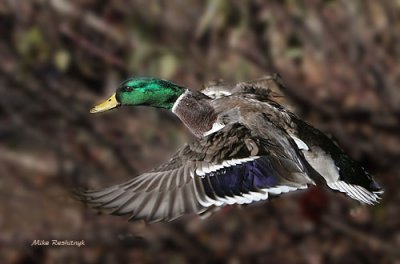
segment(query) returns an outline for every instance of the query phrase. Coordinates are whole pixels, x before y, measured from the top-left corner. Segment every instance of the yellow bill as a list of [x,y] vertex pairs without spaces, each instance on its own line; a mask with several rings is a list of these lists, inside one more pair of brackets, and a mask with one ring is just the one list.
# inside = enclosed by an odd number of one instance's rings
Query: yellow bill
[[90,110],[90,113],[96,113],[103,112],[117,107],[121,104],[116,100],[116,96],[115,92],[112,96],[103,102],[97,105]]

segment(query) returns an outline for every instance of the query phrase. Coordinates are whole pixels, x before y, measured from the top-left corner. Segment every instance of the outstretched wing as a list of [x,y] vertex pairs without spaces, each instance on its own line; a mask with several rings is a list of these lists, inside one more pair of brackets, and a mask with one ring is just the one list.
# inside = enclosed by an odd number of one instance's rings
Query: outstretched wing
[[130,220],[140,219],[144,219],[150,222],[154,222],[164,220],[172,220],[184,214],[196,213],[200,213],[207,209],[207,207],[202,206],[201,202],[207,200],[200,178],[191,177],[190,171],[192,171],[191,164],[183,164],[179,155],[177,155],[162,166],[150,172],[138,176],[127,182],[100,190],[80,192],[79,195],[81,199],[99,209],[108,209],[112,215],[125,215],[130,214]]
[[260,137],[244,126],[239,124],[230,124],[219,131],[185,146],[172,157],[167,163],[152,171],[134,178],[128,182],[97,191],[87,191],[80,193],[81,198],[86,202],[98,208],[111,210],[112,214],[122,215],[131,214],[130,219],[144,219],[151,222],[165,220],[172,220],[184,214],[200,213],[213,206],[221,206],[227,204],[243,204],[266,199],[270,196],[305,188],[312,182],[307,176],[306,168],[298,157],[280,143]]

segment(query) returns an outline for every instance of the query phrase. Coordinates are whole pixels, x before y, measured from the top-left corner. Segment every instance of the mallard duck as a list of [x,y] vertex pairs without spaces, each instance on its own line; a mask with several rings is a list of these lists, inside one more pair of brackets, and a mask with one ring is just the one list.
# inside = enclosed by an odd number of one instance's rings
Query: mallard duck
[[194,135],[196,139],[180,148],[168,162],[149,172],[138,176],[126,182],[100,190],[88,190],[80,193],[81,199],[97,208],[110,210],[114,215],[130,215],[130,220],[141,219],[151,222],[164,220],[169,221],[185,214],[200,214],[213,207],[234,204],[248,204],[306,188],[313,185],[325,185],[334,190],[345,193],[352,198],[366,204],[374,204],[379,202],[382,189],[365,169],[347,155],[339,146],[323,133],[300,119],[294,114],[275,101],[270,89],[256,82],[242,82],[233,87],[217,85],[198,92],[167,81],[154,78],[131,78],[121,83],[112,96],[92,109],[91,113],[103,112],[122,106],[144,105],[171,110]]

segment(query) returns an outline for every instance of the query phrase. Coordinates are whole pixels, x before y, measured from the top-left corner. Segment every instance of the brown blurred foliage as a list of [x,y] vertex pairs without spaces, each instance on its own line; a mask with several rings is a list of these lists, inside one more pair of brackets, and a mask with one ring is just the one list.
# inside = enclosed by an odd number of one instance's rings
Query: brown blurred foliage
[[[248,263],[400,263],[400,196],[397,189],[400,185],[400,5],[399,1],[354,0],[250,1],[153,1],[37,0],[25,1],[1,0],[0,9],[0,263],[211,263],[215,262]],[[226,208],[203,220],[191,215],[171,223],[146,224],[106,215],[98,215],[72,198],[70,190],[80,186],[98,188],[124,181],[161,163],[188,138],[187,132],[171,113],[143,107],[127,108],[97,116],[89,116],[88,108],[112,92],[120,81],[129,76],[145,75],[164,78],[194,89],[200,89],[204,83],[221,78],[231,82],[257,78],[278,71],[288,87],[287,94],[292,101],[298,115],[336,138],[347,151],[373,173],[386,190],[382,204],[372,207],[360,206],[344,196],[321,189],[290,195],[254,206]],[[34,239],[86,240],[86,247],[30,247]]]

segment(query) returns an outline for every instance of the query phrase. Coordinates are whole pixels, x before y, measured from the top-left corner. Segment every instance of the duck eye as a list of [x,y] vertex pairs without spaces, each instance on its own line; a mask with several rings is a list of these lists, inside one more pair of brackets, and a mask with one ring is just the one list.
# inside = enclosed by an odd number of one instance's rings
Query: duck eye
[[124,86],[123,88],[122,86],[122,91],[125,92],[131,92],[133,90],[132,87],[128,86]]

